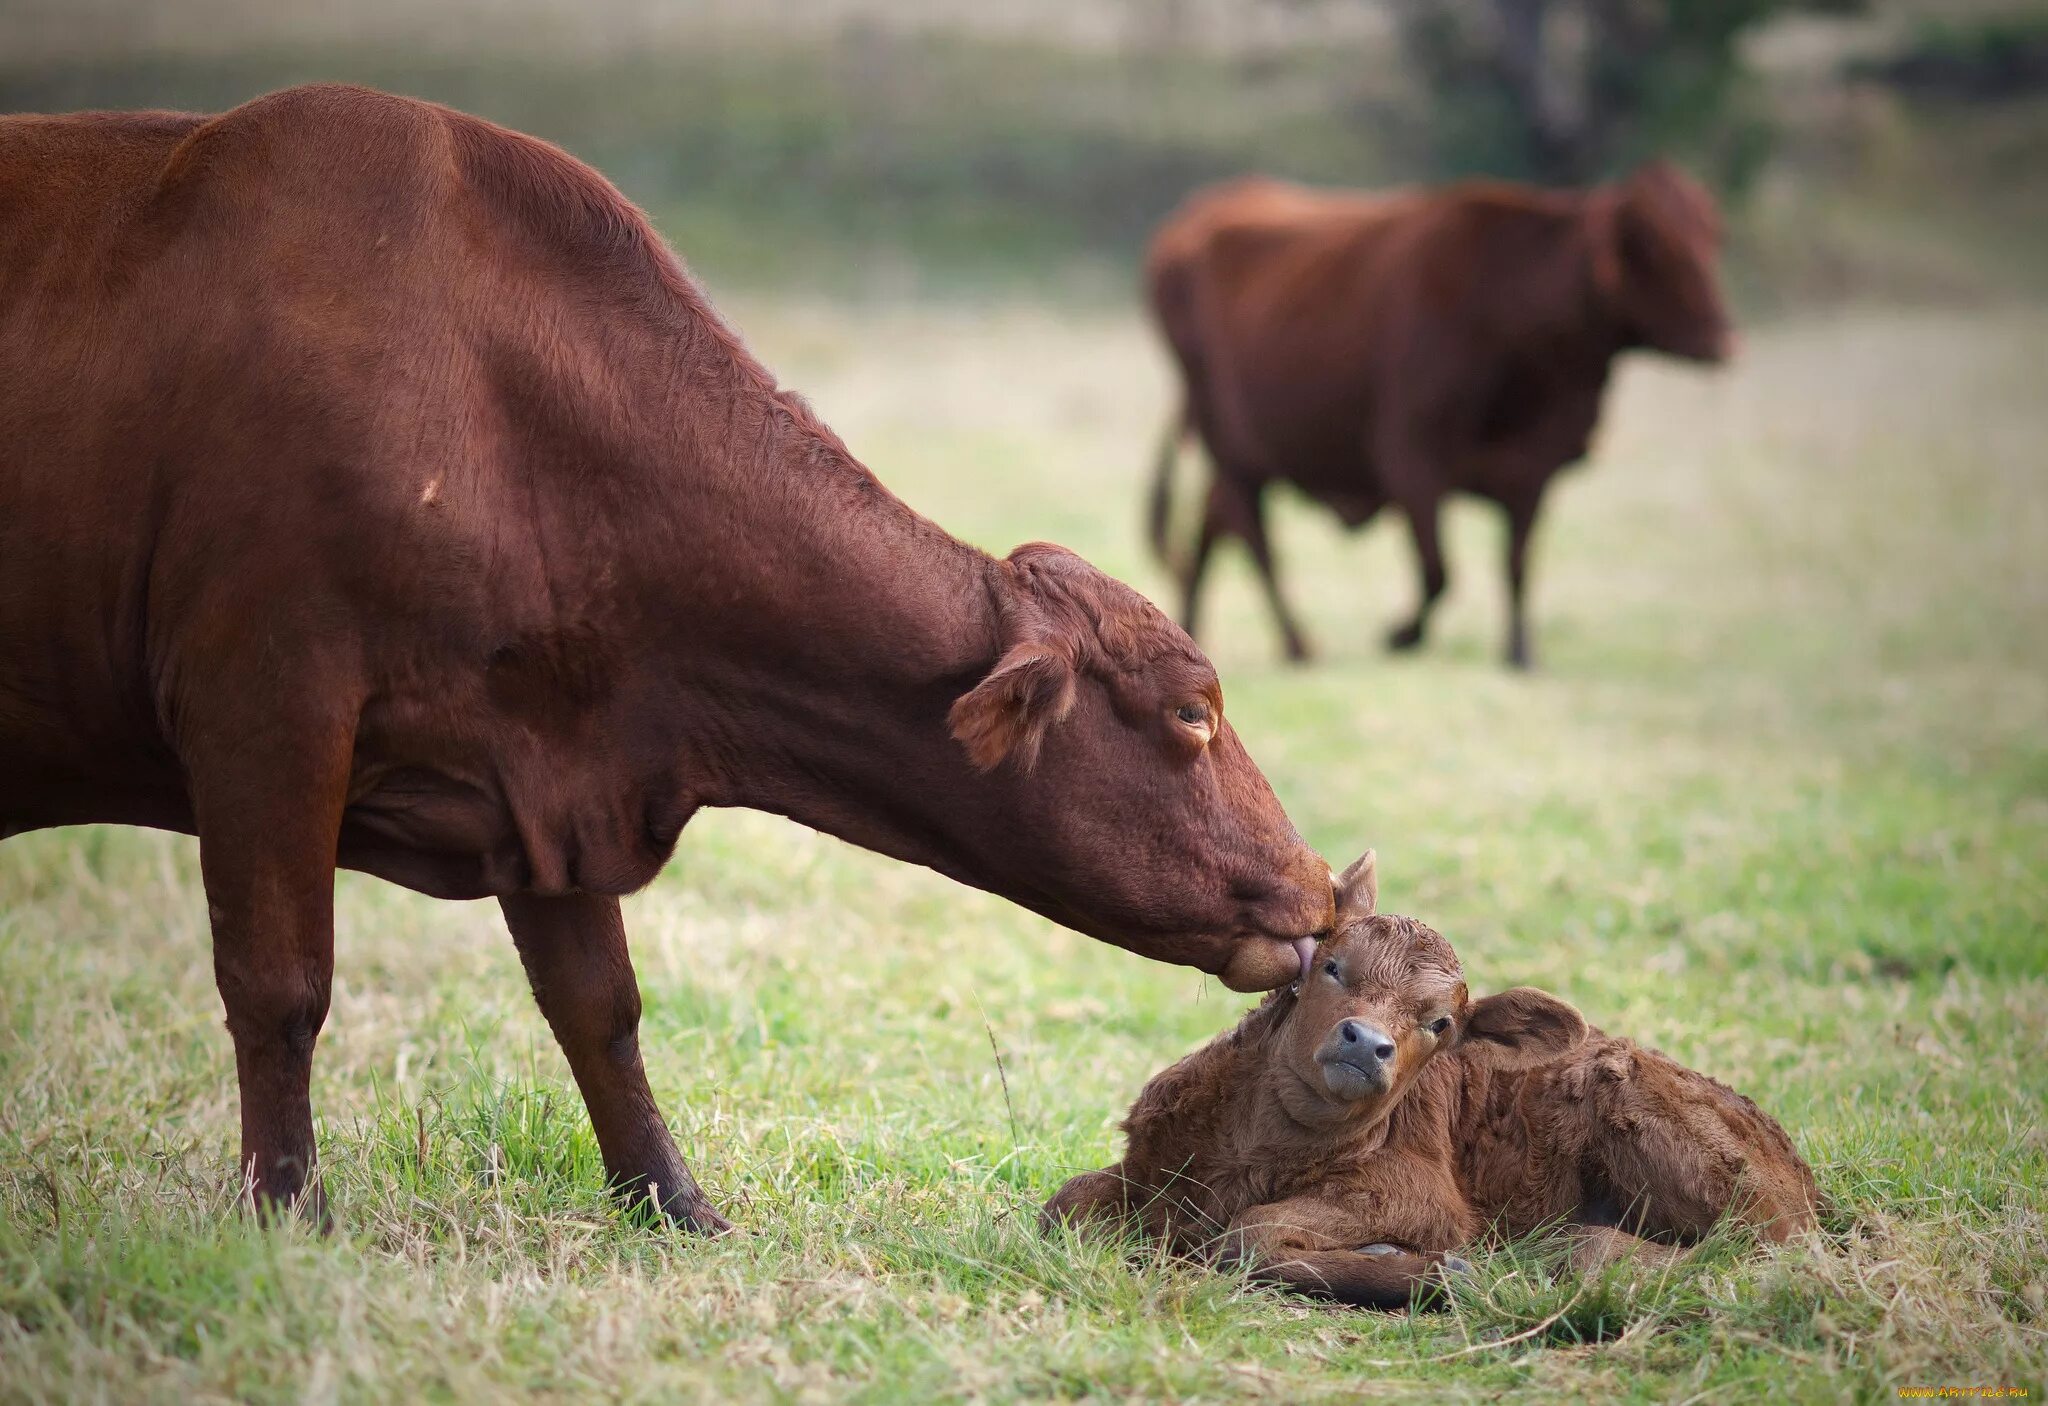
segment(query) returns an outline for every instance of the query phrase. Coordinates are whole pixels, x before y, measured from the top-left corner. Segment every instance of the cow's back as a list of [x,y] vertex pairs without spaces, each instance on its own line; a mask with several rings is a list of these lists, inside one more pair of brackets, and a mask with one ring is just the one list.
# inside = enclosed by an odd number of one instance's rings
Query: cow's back
[[[1190,389],[1197,424],[1230,473],[1287,479],[1335,502],[1372,485],[1374,447],[1389,429],[1455,422],[1462,439],[1451,459],[1461,459],[1488,434],[1488,399],[1524,359],[1538,363],[1583,321],[1577,266],[1581,225],[1573,198],[1485,182],[1380,193],[1320,190],[1252,179],[1200,192],[1160,229],[1148,262],[1148,292]],[[1448,462],[1442,468],[1454,481],[1462,470]]]
[[[474,656],[487,636],[516,637],[547,612],[553,587],[536,534],[595,531],[590,516],[624,511],[596,482],[535,482],[537,461],[582,476],[623,433],[611,409],[635,393],[609,373],[620,335],[597,329],[613,309],[574,278],[603,279],[642,231],[622,228],[607,186],[550,148],[434,106],[347,87],[291,89],[215,117],[109,114],[0,120],[0,437],[0,766],[13,780],[14,824],[125,817],[183,823],[174,736],[181,704],[216,660],[267,633],[290,639],[302,660],[324,652],[361,661],[361,671],[427,668],[421,651]],[[78,798],[112,789],[127,796],[110,807]]]
[[1197,192],[1157,233],[1147,261],[1148,295],[1189,386],[1195,417],[1212,449],[1237,473],[1313,480],[1320,464],[1339,477],[1353,477],[1373,387],[1376,352],[1398,314],[1402,267],[1429,214],[1431,197],[1424,192],[1329,192],[1256,178]]

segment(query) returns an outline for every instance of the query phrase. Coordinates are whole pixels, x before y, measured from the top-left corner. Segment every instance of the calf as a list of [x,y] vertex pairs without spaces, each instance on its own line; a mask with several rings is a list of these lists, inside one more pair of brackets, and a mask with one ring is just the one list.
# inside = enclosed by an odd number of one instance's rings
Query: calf
[[1378,914],[1371,852],[1345,873],[1337,928],[1298,987],[1272,995],[1229,1031],[1149,1081],[1123,1124],[1129,1142],[1121,1163],[1071,1179],[1045,1206],[1044,1225],[1095,1218],[1128,1224],[1179,1252],[1250,1265],[1256,1278],[1347,1303],[1394,1308],[1430,1296],[1455,1254],[1484,1230],[1510,1237],[1558,1223],[1570,1229],[1582,1267],[1624,1254],[1669,1259],[1729,1214],[1776,1242],[1813,1226],[1818,1202],[1812,1175],[1779,1126],[1746,1098],[1660,1054],[1591,1028],[1562,1000],[1526,987],[1470,1001],[1455,952],[1437,932],[1410,918]]

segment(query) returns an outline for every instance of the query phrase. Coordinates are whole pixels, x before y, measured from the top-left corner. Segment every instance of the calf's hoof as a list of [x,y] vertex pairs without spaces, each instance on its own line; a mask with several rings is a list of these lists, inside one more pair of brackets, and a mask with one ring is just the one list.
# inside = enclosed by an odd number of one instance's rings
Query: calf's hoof
[[1394,652],[1405,652],[1415,650],[1424,640],[1424,625],[1418,621],[1412,621],[1390,631],[1386,639],[1387,648]]

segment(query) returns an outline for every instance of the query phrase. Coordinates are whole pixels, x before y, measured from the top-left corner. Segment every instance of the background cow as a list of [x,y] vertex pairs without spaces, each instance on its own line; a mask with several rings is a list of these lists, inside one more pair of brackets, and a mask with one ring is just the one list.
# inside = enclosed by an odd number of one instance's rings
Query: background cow
[[1471,492],[1502,505],[1508,520],[1509,663],[1527,668],[1532,657],[1524,611],[1528,545],[1548,480],[1586,452],[1615,355],[1636,346],[1708,363],[1725,360],[1734,342],[1715,276],[1721,223],[1710,195],[1675,167],[1658,160],[1619,184],[1570,194],[1485,182],[1383,195],[1315,191],[1259,178],[1200,191],[1157,231],[1146,264],[1148,298],[1183,378],[1184,399],[1160,452],[1148,519],[1153,546],[1167,559],[1171,472],[1182,440],[1192,430],[1206,447],[1215,470],[1192,553],[1177,564],[1184,592],[1182,624],[1194,633],[1203,574],[1217,540],[1236,535],[1250,548],[1291,659],[1306,659],[1310,649],[1282,595],[1262,513],[1269,484],[1288,481],[1357,528],[1392,501],[1411,525],[1421,574],[1415,615],[1390,633],[1390,648],[1418,646],[1448,579],[1439,540],[1439,507],[1451,491]]
[[0,834],[100,820],[195,832],[241,1088],[243,1170],[261,1201],[318,1200],[310,1090],[313,1049],[330,1001],[336,863],[445,898],[498,898],[538,1000],[580,1085],[612,1180],[696,1227],[719,1227],[653,1104],[636,1041],[641,1006],[617,898],[653,879],[699,807],[754,806],[986,889],[1093,936],[1257,990],[1292,979],[1333,909],[1328,869],[1298,836],[1226,720],[1215,671],[1188,638],[1139,596],[1060,548],[1034,544],[999,561],[954,539],[898,501],[748,355],[633,207],[597,174],[551,146],[444,108],[355,88],[283,91],[214,118],[158,113],[0,119]]

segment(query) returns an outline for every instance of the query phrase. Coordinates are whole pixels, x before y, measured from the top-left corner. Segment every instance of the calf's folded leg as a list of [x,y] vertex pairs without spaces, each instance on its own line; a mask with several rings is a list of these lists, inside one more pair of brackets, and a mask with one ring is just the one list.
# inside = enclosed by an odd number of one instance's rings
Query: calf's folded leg
[[1277,1251],[1259,1257],[1251,1266],[1251,1277],[1258,1282],[1276,1285],[1309,1297],[1355,1306],[1383,1309],[1433,1306],[1441,1301],[1448,1275],[1464,1269],[1464,1261],[1438,1252],[1419,1252],[1383,1246],[1371,1250]]
[[1653,1267],[1671,1264],[1685,1255],[1685,1248],[1644,1239],[1614,1226],[1578,1224],[1567,1227],[1566,1233],[1571,1249],[1572,1264],[1582,1273],[1591,1273],[1611,1264],[1625,1260]]
[[1120,1163],[1107,1168],[1082,1174],[1070,1179],[1044,1204],[1039,1217],[1040,1230],[1048,1233],[1062,1225],[1082,1226],[1088,1223],[1121,1223],[1129,1213],[1128,1186]]
[[1661,1240],[1696,1241],[1725,1214],[1780,1242],[1816,1223],[1817,1197],[1812,1175],[1779,1125],[1748,1099],[1656,1052],[1618,1042],[1599,1056],[1588,1089],[1585,1158],[1621,1215],[1622,1228]]
[[1254,1281],[1281,1286],[1304,1295],[1356,1306],[1388,1309],[1429,1305],[1440,1300],[1446,1275],[1465,1269],[1463,1261],[1439,1251],[1384,1244],[1358,1248],[1372,1235],[1351,1206],[1341,1200],[1304,1196],[1253,1207],[1239,1215],[1214,1247],[1214,1258],[1223,1265],[1248,1267]]

